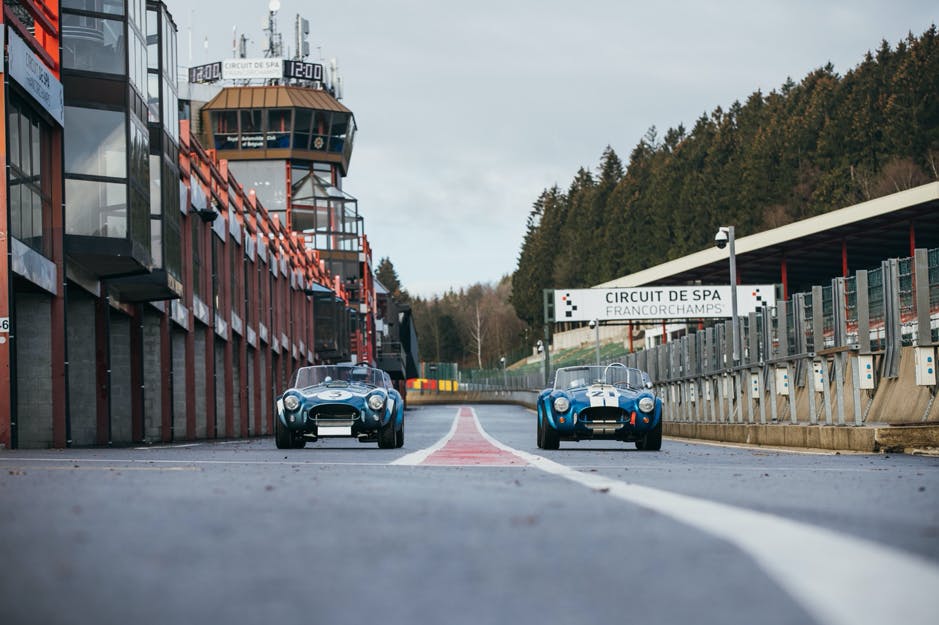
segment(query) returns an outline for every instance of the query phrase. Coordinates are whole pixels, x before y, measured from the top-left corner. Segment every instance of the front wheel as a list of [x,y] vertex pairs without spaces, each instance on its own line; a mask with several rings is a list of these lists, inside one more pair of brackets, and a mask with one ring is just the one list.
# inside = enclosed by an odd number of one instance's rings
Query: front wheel
[[635,443],[637,449],[643,451],[658,451],[661,449],[662,441],[662,422],[660,418],[659,422],[654,428]]
[[404,443],[404,425],[403,420],[401,426],[396,432],[395,435],[395,448],[399,448],[403,447]]
[[393,419],[391,419],[386,426],[380,426],[378,434],[378,447],[384,449],[391,449],[395,447],[396,441],[396,436]]
[[541,423],[541,448],[549,450],[555,450],[559,449],[560,437],[558,432],[546,423]]
[[275,444],[278,449],[289,449],[293,448],[294,441],[291,433],[280,421],[279,417],[275,417],[275,423],[274,432]]

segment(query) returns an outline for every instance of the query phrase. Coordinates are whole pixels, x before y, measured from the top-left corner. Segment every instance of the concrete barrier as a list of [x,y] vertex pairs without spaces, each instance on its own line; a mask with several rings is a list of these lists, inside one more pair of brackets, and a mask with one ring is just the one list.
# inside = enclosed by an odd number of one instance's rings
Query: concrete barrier
[[[664,435],[672,437],[759,446],[813,449],[836,451],[876,453],[880,452],[939,453],[939,425],[895,426],[887,425],[845,426],[780,423],[763,425],[674,421],[665,420]],[[460,391],[447,393],[408,393],[408,405],[471,404],[515,404],[534,410],[538,391]]]

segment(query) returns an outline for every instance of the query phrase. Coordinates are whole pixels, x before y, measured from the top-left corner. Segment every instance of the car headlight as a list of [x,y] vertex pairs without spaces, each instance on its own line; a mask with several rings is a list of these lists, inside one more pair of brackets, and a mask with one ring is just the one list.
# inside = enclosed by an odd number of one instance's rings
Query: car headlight
[[643,412],[652,412],[654,409],[655,403],[653,398],[647,396],[641,398],[638,403],[639,409]]
[[385,399],[384,395],[380,394],[373,394],[368,397],[368,404],[370,408],[374,411],[378,411],[383,408],[385,403]]
[[283,398],[284,407],[289,411],[294,411],[298,409],[300,405],[299,399],[294,395],[288,395]]
[[561,413],[567,412],[570,407],[570,401],[565,397],[561,396],[556,398],[553,403],[554,411]]

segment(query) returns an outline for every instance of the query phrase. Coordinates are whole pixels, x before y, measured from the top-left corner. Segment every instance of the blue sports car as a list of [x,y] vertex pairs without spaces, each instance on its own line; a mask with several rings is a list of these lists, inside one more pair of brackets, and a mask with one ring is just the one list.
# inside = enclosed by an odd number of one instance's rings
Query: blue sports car
[[540,392],[537,403],[537,445],[543,449],[558,449],[560,441],[577,441],[585,439],[598,439],[634,442],[639,450],[657,451],[661,449],[662,437],[662,400],[653,394],[651,380],[646,372],[617,363],[606,366],[578,366],[561,368],[556,372],[554,386]]
[[298,368],[291,377],[288,389],[276,399],[275,442],[279,449],[303,448],[307,442],[329,437],[355,437],[361,442],[377,442],[380,448],[402,448],[404,441],[404,403],[399,393],[395,390],[387,373],[382,370],[362,365],[323,365]]

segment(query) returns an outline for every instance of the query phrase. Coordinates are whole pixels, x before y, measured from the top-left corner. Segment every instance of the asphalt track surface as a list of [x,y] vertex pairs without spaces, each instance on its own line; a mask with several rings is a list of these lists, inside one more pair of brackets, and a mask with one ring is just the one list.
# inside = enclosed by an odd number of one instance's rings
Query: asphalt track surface
[[277,450],[270,438],[145,448],[0,451],[0,624],[127,623],[481,624],[502,623],[565,624],[620,623],[811,624],[935,623],[939,604],[939,459],[898,455],[814,454],[664,440],[662,452],[638,452],[633,445],[605,442],[562,443],[560,451],[536,448],[534,414],[520,407],[489,405],[420,407],[407,411],[405,448],[389,451],[343,439],[323,440],[300,450]]

